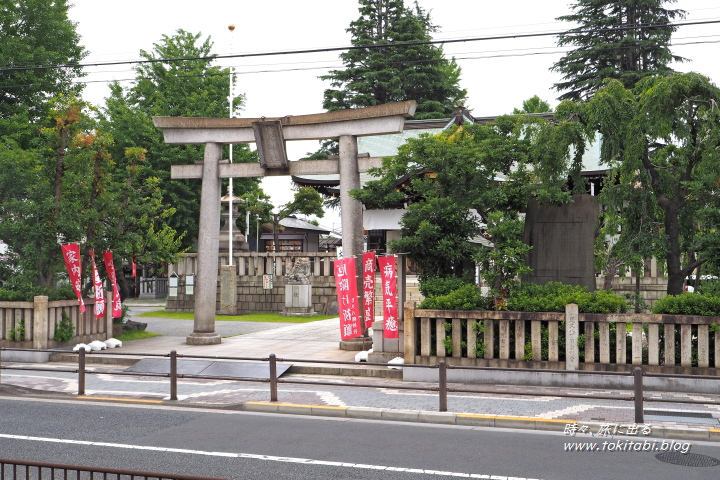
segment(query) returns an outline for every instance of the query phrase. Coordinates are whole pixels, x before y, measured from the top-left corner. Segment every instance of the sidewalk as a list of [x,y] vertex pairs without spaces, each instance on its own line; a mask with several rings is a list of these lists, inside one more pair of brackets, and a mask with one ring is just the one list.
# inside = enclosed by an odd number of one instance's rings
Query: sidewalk
[[[635,424],[633,402],[625,400],[633,392],[621,391],[497,385],[471,385],[449,384],[450,389],[473,389],[499,393],[448,392],[447,412],[439,412],[437,385],[402,381],[397,378],[376,378],[381,375],[400,376],[402,371],[359,364],[341,368],[335,366],[294,364],[293,368],[279,379],[278,402],[270,402],[270,388],[268,382],[254,382],[182,378],[178,380],[178,401],[169,401],[169,380],[165,377],[114,375],[102,374],[111,371],[123,371],[127,366],[89,363],[87,368],[98,373],[86,375],[86,396],[78,398],[147,402],[192,406],[229,408],[241,410],[384,420],[565,431],[567,424],[588,425],[587,432],[598,431],[602,424],[631,425]],[[279,359],[299,359],[353,361],[357,352],[340,350],[338,318],[308,323],[288,325],[222,339],[220,345],[194,346],[185,344],[185,338],[178,336],[155,337],[128,342],[121,348],[88,354],[89,360],[109,357],[113,353],[147,353],[166,354],[175,349],[180,355],[266,358],[273,352]],[[645,425],[650,425],[654,438],[665,438],[720,441],[720,405],[646,402],[644,407]],[[78,373],[58,371],[77,369],[77,364],[52,362],[47,364],[11,364],[16,367],[47,368],[52,371],[2,370],[1,392],[18,395],[39,394],[75,396],[78,390]],[[708,402],[720,402],[720,395],[646,392],[646,398]],[[610,396],[614,399],[572,398],[538,394],[559,395],[566,394]],[[429,390],[409,390],[408,387],[421,387]],[[192,328],[192,322],[183,321],[189,328],[188,335]]]

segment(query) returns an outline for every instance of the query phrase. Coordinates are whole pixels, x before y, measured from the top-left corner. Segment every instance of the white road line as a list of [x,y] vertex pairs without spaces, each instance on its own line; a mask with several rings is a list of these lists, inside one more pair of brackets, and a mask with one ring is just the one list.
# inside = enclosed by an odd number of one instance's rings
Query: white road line
[[79,445],[165,452],[170,453],[179,453],[218,457],[238,458],[287,463],[299,463],[313,465],[333,466],[347,468],[369,469],[416,473],[431,475],[439,475],[459,477],[504,480],[539,480],[530,478],[501,476],[430,470],[411,468],[337,462],[291,457],[287,457],[241,453],[216,452],[171,448],[136,445],[53,438],[16,435],[0,434],[0,439],[5,439]]

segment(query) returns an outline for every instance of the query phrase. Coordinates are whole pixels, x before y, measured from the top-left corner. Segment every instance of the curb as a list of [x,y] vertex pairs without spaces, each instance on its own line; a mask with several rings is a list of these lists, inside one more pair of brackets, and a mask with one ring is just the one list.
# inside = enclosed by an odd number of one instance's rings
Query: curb
[[[446,412],[403,410],[388,410],[365,407],[334,407],[265,402],[247,402],[238,405],[241,410],[251,412],[333,417],[368,420],[381,420],[385,421],[480,427],[507,428],[529,430],[564,432],[566,425],[581,423],[576,420],[544,419],[528,417],[513,417],[469,414]],[[720,429],[682,429],[670,427],[657,426],[652,428],[652,435],[641,438],[652,439],[669,439],[720,442]],[[581,424],[595,430],[600,428],[603,422],[582,422]],[[576,440],[595,438],[580,436],[568,437]]]

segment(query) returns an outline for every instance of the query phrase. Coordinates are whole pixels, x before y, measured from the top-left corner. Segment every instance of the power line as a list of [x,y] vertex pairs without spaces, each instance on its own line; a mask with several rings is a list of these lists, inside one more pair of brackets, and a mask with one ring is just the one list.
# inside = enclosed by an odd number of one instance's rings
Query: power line
[[364,45],[337,47],[329,47],[310,49],[239,54],[216,55],[197,57],[137,60],[109,62],[81,63],[39,66],[25,66],[0,68],[0,72],[46,70],[51,69],[64,68],[93,67],[119,65],[157,63],[166,63],[196,60],[214,60],[221,59],[303,54],[366,49],[380,49],[384,48],[426,45],[439,45],[480,41],[514,39],[561,35],[570,33],[575,34],[594,34],[612,31],[647,29],[675,27],[694,25],[700,25],[720,23],[720,19],[703,21],[625,26],[588,30],[561,31],[513,34],[479,37],[434,40],[426,41]]
[[[463,53],[454,54],[453,58],[457,60],[478,60],[496,58],[525,57],[529,56],[548,55],[567,53],[570,49],[558,49],[550,51],[526,51],[536,49],[512,49],[508,50],[499,50],[487,52]],[[187,75],[175,75],[147,76],[106,80],[80,80],[76,79],[72,82],[78,85],[82,84],[122,82],[145,80],[155,80],[171,78],[195,78],[222,77],[227,76],[228,72],[218,72]],[[233,75],[246,75],[266,73],[281,73],[316,70],[328,70],[338,68],[343,68],[344,65],[323,65],[321,66],[314,66],[244,71],[235,71]],[[672,46],[720,43],[720,40],[704,40],[700,41],[672,42]],[[386,65],[400,64],[425,63],[445,61],[447,59],[438,59],[436,60],[425,60],[398,62],[385,62]],[[54,84],[35,84],[20,85],[0,85],[0,89],[21,88],[32,86],[38,87],[49,86]],[[718,36],[683,37],[684,39],[714,37]],[[261,64],[253,66],[272,65],[282,66],[286,64]],[[634,47],[629,46],[618,49],[630,49]],[[503,52],[514,52],[512,53],[501,53]],[[300,64],[308,62],[297,62]]]

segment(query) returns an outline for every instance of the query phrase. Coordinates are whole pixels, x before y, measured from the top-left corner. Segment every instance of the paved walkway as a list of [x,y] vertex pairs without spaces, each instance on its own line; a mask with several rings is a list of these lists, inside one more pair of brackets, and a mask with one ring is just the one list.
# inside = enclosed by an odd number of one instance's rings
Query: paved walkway
[[[448,413],[440,413],[437,385],[352,375],[352,370],[342,370],[340,375],[285,374],[280,380],[277,403],[270,402],[270,389],[267,382],[245,382],[211,379],[179,378],[177,402],[169,402],[169,381],[166,377],[111,375],[111,371],[122,371],[127,367],[88,363],[88,367],[95,373],[86,376],[86,396],[200,406],[217,406],[247,410],[442,423],[562,430],[573,423],[590,425],[585,436],[604,425],[634,425],[633,403],[625,399],[633,392],[623,391],[491,385],[469,385],[451,384],[447,404]],[[183,355],[196,355],[264,358],[274,352],[279,358],[345,361],[354,361],[356,352],[339,350],[338,319],[301,324],[282,325],[265,324],[271,328],[224,338],[221,344],[209,346],[191,346],[184,343],[184,336],[162,336],[128,342],[120,349],[91,353],[91,359],[116,353],[167,353],[172,349]],[[645,425],[650,425],[654,436],[703,440],[720,440],[720,404],[720,395],[646,392],[646,397],[672,402],[645,402]],[[60,363],[36,364],[9,364],[3,362],[1,389],[10,394],[46,394],[75,395],[78,389],[77,365]],[[152,318],[139,317],[149,322],[148,330],[153,331],[154,325]],[[696,404],[674,403],[674,400],[700,402]],[[609,396],[613,399],[593,399],[593,395]],[[50,371],[23,370],[40,367]],[[374,367],[379,370],[390,371],[385,367]],[[571,394],[581,398],[562,397]],[[367,368],[360,363],[355,368]]]

